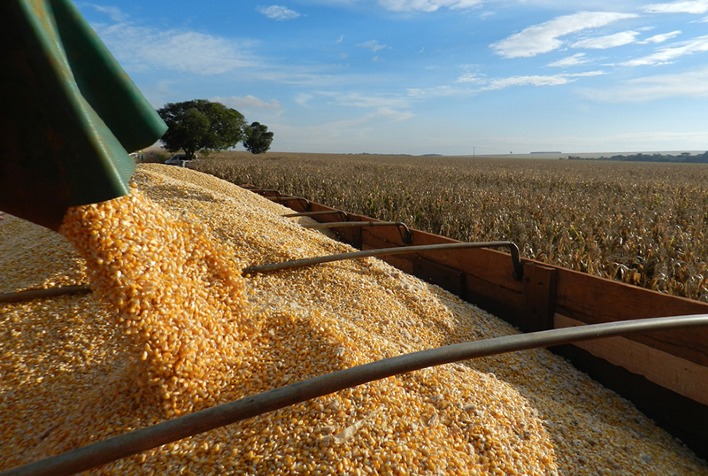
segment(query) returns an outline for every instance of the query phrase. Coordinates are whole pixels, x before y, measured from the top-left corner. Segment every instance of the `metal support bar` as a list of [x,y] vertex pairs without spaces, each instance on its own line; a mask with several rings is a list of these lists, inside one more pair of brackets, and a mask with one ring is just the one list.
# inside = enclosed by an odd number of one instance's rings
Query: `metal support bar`
[[261,195],[270,195],[279,196],[281,195],[279,191],[275,189],[249,188],[251,187],[241,186],[254,193]]
[[66,475],[81,472],[146,450],[249,418],[369,382],[430,367],[482,357],[537,348],[554,346],[582,341],[656,330],[702,327],[708,326],[708,314],[631,320],[558,329],[525,334],[511,335],[476,341],[459,343],[384,359],[319,376],[199,411],[87,445],[74,450],[2,472],[0,476],[41,475]]
[[337,214],[341,216],[344,221],[349,216],[346,212],[339,210],[321,210],[317,211],[300,212],[285,214],[281,217],[291,218],[298,217],[309,217],[322,215]]
[[382,221],[345,221],[343,222],[333,222],[310,224],[303,224],[302,227],[315,229],[324,228],[335,228],[354,227],[377,226],[397,226],[403,243],[410,244],[412,240],[412,235],[410,230],[404,222]]
[[6,293],[0,294],[0,303],[9,303],[35,299],[42,298],[48,298],[63,295],[72,295],[87,294],[91,292],[91,288],[86,285],[65,285],[67,286],[62,286],[47,288],[35,289],[31,289],[10,293]]
[[287,202],[291,200],[295,200],[299,201],[304,204],[305,210],[310,210],[311,204],[309,200],[303,197],[291,196],[279,196],[275,197],[265,197],[274,202]]
[[278,271],[284,269],[310,266],[329,262],[368,257],[404,254],[455,249],[490,248],[506,247],[510,250],[513,267],[513,276],[515,280],[521,280],[523,273],[523,268],[518,247],[515,243],[508,241],[499,241],[497,242],[457,243],[450,243],[388,248],[367,250],[292,260],[280,263],[275,263],[245,267],[242,271],[245,274],[251,274]]

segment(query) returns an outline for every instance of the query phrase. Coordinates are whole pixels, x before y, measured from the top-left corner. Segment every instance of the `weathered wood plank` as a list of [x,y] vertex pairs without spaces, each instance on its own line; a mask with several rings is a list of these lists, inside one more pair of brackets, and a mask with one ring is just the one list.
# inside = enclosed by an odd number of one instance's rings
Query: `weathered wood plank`
[[[558,267],[556,306],[556,312],[589,324],[643,318],[708,313],[708,304],[668,295],[610,280],[591,276]],[[629,338],[699,364],[708,366],[708,329],[695,329],[691,330],[678,330],[669,334],[655,333],[642,336],[633,336]]]
[[[591,341],[579,342],[574,345],[589,352],[595,356],[603,359],[614,365],[620,366],[633,373],[644,376],[648,380],[705,405],[708,405],[708,367],[681,358],[674,355],[624,337],[613,337]],[[556,313],[554,317],[554,324],[556,328],[580,326],[583,322]]]
[[524,305],[525,324],[521,328],[526,331],[539,331],[553,328],[553,317],[555,309],[557,271],[554,267],[540,265],[533,262],[526,262],[524,266],[524,288],[523,292],[525,300]]

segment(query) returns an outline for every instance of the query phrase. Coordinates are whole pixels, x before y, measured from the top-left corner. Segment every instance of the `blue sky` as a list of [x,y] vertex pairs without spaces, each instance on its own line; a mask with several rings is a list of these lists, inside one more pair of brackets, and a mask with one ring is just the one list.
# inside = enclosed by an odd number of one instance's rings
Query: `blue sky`
[[78,7],[148,99],[158,108],[167,103],[201,98],[218,101],[242,112],[248,122],[259,121],[275,133],[272,151],[477,155],[542,151],[601,152],[708,150],[708,0],[655,2],[588,0],[279,0],[275,2],[242,0],[75,0]]

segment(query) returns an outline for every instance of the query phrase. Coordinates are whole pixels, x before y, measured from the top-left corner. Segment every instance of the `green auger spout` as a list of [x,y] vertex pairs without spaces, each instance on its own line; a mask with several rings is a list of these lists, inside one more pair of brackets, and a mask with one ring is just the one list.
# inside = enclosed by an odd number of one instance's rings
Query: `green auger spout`
[[69,207],[109,200],[129,193],[128,182],[135,169],[135,163],[128,153],[151,145],[163,135],[167,127],[90,27],[70,0],[1,0],[0,5],[0,66],[0,210],[56,230]]

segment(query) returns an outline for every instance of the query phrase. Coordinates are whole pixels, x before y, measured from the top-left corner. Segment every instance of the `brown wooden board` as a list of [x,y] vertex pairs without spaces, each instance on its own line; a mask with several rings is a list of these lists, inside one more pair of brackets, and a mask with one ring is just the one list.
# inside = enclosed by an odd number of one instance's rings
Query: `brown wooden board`
[[[523,286],[522,281],[516,281],[513,277],[513,267],[511,256],[507,253],[489,249],[471,249],[469,250],[447,250],[438,252],[420,253],[426,258],[451,267],[461,270],[470,275],[486,281],[492,282],[496,285],[506,289],[510,289],[517,293],[521,293]],[[385,243],[395,243],[400,246],[404,245],[401,241],[397,230],[388,228],[377,227],[364,230],[362,234],[362,241],[372,248]],[[412,229],[412,240],[411,245],[424,245],[444,243],[457,243],[458,241],[452,239],[418,231]]]
[[[637,375],[641,375],[652,382],[698,402],[708,406],[708,367],[690,361],[628,338],[619,336],[580,342],[574,345],[587,351],[596,357],[601,358],[614,365],[620,366]],[[555,328],[582,326],[584,323],[559,314],[555,314],[554,318]]]
[[557,270],[553,267],[540,265],[532,262],[526,262],[524,268],[524,274],[523,278],[524,286],[524,298],[525,314],[523,330],[528,331],[537,331],[555,328],[553,318],[555,312],[556,300]]
[[[591,276],[562,268],[558,268],[557,285],[556,312],[589,324],[644,318],[708,313],[708,304],[668,295],[610,280]],[[630,336],[631,339],[647,344],[699,364],[708,366],[708,329],[691,329],[685,330],[655,332],[645,335]]]
[[419,257],[415,259],[411,260],[413,265],[413,274],[423,280],[435,284],[452,293],[464,298],[465,296],[465,274],[458,269],[443,265],[431,260]]
[[[523,329],[527,328],[525,312],[526,304],[523,292],[524,286],[523,281],[517,281],[512,277],[513,267],[510,254],[484,249],[471,249],[469,250],[448,250],[407,255],[399,255],[395,259],[384,258],[389,262],[410,273],[417,275],[416,265],[421,272],[420,277],[451,291],[469,301]],[[404,245],[396,229],[376,227],[362,230],[362,245],[364,249],[377,249]],[[411,245],[426,245],[444,243],[456,243],[457,241],[448,238],[413,230]],[[432,263],[436,263],[440,269],[447,269],[456,274],[462,272],[462,278],[456,275],[447,277],[432,271]],[[456,292],[457,284],[453,285],[452,281],[461,283],[461,292]],[[426,268],[421,262],[428,263],[429,272],[424,272]]]

